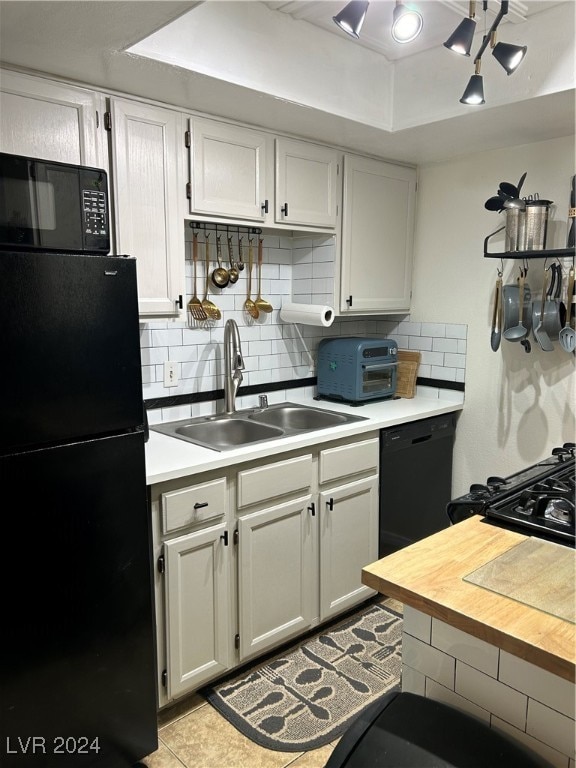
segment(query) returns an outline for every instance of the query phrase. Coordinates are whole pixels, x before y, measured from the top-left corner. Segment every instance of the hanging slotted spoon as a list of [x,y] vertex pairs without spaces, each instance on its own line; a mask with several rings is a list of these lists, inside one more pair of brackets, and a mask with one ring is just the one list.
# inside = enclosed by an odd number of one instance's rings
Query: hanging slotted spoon
[[559,334],[559,340],[562,347],[566,352],[574,352],[576,348],[576,332],[571,326],[571,319],[573,314],[574,298],[573,294],[574,290],[575,276],[574,267],[571,267],[569,272],[567,300],[567,308],[565,325],[561,330]]
[[259,311],[269,313],[273,311],[273,307],[270,302],[261,297],[261,285],[262,263],[262,255],[263,241],[260,237],[258,247],[258,292],[255,300],[255,304]]
[[218,320],[221,318],[221,313],[219,309],[212,301],[208,299],[208,295],[210,276],[209,238],[209,234],[207,232],[205,242],[205,267],[206,271],[205,280],[205,288],[204,297],[202,301],[202,306],[208,318]]
[[197,294],[197,269],[198,247],[198,235],[195,231],[193,235],[193,295],[188,304],[188,309],[195,320],[201,321],[206,319],[207,315]]
[[249,239],[249,250],[248,273],[248,277],[247,298],[244,304],[244,309],[252,318],[257,319],[259,316],[259,310],[255,303],[251,298],[251,282],[253,254],[252,244],[252,240]]

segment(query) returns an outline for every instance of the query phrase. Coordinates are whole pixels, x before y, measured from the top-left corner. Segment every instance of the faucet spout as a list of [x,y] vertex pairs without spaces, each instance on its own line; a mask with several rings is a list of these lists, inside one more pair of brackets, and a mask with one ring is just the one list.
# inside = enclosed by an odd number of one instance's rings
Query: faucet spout
[[235,412],[235,402],[238,389],[243,379],[242,372],[245,369],[241,347],[239,331],[237,324],[234,320],[230,319],[225,323],[224,337],[225,376],[224,383],[224,398],[225,414],[231,414]]

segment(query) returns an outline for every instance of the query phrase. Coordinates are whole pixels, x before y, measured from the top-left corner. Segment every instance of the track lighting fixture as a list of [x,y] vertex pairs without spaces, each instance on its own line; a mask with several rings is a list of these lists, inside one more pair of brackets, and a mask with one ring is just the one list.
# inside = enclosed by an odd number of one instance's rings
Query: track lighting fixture
[[[423,21],[421,14],[417,11],[404,5],[401,0],[397,0],[393,13],[391,33],[394,40],[399,43],[405,43],[410,42],[416,38],[422,29]],[[351,0],[337,15],[333,17],[333,21],[345,32],[355,38],[359,38],[369,4],[368,0]]]
[[483,80],[482,76],[480,73],[481,60],[478,58],[475,63],[475,74],[471,76],[470,80],[462,97],[460,100],[461,103],[469,105],[480,105],[485,103],[484,97]]
[[[496,30],[509,8],[509,0],[501,0],[500,9],[489,31],[484,35],[482,43],[475,57],[475,74],[471,77],[467,87],[460,101],[462,104],[475,105],[484,104],[483,79],[480,73],[480,66],[481,58],[489,43],[494,56],[509,75],[513,73],[522,61],[527,51],[527,46],[520,46],[504,43],[496,43]],[[474,23],[475,3],[470,1],[469,18],[464,20],[446,42],[444,46],[458,53],[469,56],[474,33],[475,21]],[[483,0],[483,11],[486,17],[488,5],[488,0]]]
[[499,42],[493,48],[492,54],[506,71],[508,75],[512,74],[517,68],[522,61],[527,51],[527,46],[519,46],[507,43]]
[[413,41],[421,32],[423,25],[423,20],[421,14],[417,11],[404,5],[400,0],[396,0],[396,4],[393,13],[393,19],[391,33],[394,40],[399,43],[405,43]]
[[456,29],[444,44],[445,47],[461,55],[469,56],[476,28],[475,13],[475,0],[470,0],[469,9],[469,17],[462,20]]
[[333,21],[344,31],[353,37],[357,39],[364,21],[369,4],[368,0],[351,0],[337,15],[333,17]]

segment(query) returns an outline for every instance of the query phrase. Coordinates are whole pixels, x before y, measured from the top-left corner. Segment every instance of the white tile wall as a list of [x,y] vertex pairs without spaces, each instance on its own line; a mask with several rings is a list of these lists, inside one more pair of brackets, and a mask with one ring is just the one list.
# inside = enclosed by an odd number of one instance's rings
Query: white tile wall
[[498,673],[499,651],[496,647],[488,643],[433,618],[432,623],[432,639],[431,644],[470,666],[496,679]]
[[455,659],[408,634],[403,633],[402,650],[402,660],[403,664],[416,670],[447,688],[454,689]]
[[[334,306],[335,237],[325,235],[294,238],[265,231],[263,236],[263,264],[261,278],[261,294],[273,305],[273,312],[254,319],[245,312],[248,272],[248,234],[241,234],[245,267],[236,283],[219,290],[208,281],[208,296],[222,311],[222,320],[197,322],[188,315],[188,321],[152,321],[141,324],[142,375],[144,400],[215,390],[223,387],[223,335],[225,320],[234,318],[239,325],[245,363],[244,386],[302,379],[315,375],[315,358],[319,341],[325,336],[357,335],[394,337],[400,348],[423,350],[419,377],[464,382],[467,326],[441,323],[412,323],[406,318],[337,318],[330,328],[288,324],[281,321],[279,315],[283,300]],[[191,245],[193,231],[185,221],[187,303],[192,294],[193,276]],[[206,287],[204,233],[200,231],[197,276],[197,293],[202,300]],[[167,360],[176,363],[179,383],[176,387],[164,388],[164,364]],[[254,235],[251,296],[255,298],[258,289],[257,254],[258,236]],[[227,232],[223,229],[221,236],[223,262],[228,267]],[[210,229],[211,255],[210,273],[214,268],[216,231]],[[238,233],[231,227],[234,255],[238,254]],[[191,415],[188,407],[182,418]]]
[[429,616],[405,604],[403,612],[403,631],[408,634],[430,645],[431,636],[432,618]]
[[402,690],[423,694],[467,712],[514,738],[558,768],[574,768],[576,730],[575,725],[576,688],[574,684],[448,625],[405,605],[404,612]]
[[501,650],[500,657],[499,679],[508,685],[553,709],[575,719],[576,715],[576,702],[574,694],[574,685],[567,681],[560,679],[555,675],[509,653]]

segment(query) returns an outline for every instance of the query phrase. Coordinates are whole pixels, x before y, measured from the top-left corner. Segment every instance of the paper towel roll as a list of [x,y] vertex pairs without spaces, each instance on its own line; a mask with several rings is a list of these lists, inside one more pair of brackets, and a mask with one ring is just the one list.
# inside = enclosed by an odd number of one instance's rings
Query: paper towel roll
[[300,323],[310,325],[328,327],[334,322],[334,311],[332,307],[327,306],[288,302],[284,302],[280,312],[280,317],[284,322]]

